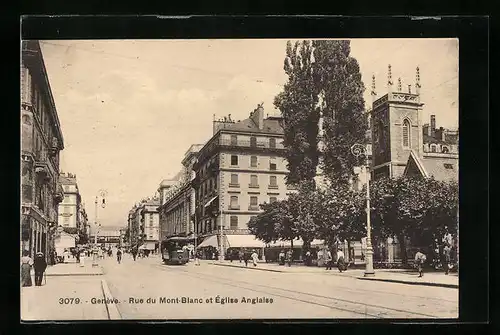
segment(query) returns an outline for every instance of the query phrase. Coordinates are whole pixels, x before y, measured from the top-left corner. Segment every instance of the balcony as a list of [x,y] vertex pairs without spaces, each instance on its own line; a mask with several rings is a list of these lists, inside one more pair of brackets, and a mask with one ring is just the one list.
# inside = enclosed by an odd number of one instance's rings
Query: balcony
[[259,205],[249,205],[248,210],[251,211],[258,211],[260,210]]
[[240,150],[243,148],[249,150],[260,151],[271,152],[282,153],[285,149],[281,147],[277,147],[274,145],[272,145],[268,142],[253,142],[249,140],[243,141],[245,140],[239,140],[236,142],[230,139],[219,139],[218,146],[228,150]]
[[278,189],[279,188],[278,185],[268,185],[268,188],[271,189]]
[[258,190],[259,186],[258,184],[253,184],[251,183],[247,186],[250,188],[257,188]]
[[229,205],[229,210],[240,210],[240,206],[238,205]]

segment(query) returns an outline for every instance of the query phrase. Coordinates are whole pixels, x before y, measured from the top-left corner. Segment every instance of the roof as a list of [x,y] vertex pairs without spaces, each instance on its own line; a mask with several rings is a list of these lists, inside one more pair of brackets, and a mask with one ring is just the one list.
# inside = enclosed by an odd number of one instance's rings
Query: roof
[[271,133],[282,135],[284,134],[284,130],[280,123],[279,119],[273,118],[269,119],[264,119],[264,124],[263,129],[259,129],[255,122],[250,118],[248,118],[231,125],[226,128],[221,129],[223,130],[230,131],[242,131],[247,132],[268,134]]
[[418,171],[422,176],[427,178],[432,177],[437,180],[442,181],[458,181],[458,159],[454,157],[431,157],[421,158],[416,155],[412,149],[409,157],[405,171],[405,175]]
[[450,145],[457,144],[458,138],[458,134],[445,134],[445,140],[444,142],[439,138],[431,136],[424,132],[423,135],[423,143],[439,143],[448,144]]

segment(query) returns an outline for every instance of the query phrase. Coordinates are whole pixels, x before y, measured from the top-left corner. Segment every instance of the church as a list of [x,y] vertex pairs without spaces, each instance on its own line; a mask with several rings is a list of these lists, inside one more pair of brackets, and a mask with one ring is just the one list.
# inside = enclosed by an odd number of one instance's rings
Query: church
[[437,180],[448,181],[458,181],[458,130],[445,129],[441,127],[437,128],[435,114],[431,115],[429,123],[424,123],[422,113],[424,105],[420,98],[420,77],[419,68],[416,69],[415,88],[413,93],[410,84],[407,92],[403,92],[400,78],[398,81],[397,90],[393,91],[392,86],[391,69],[389,64],[388,79],[388,92],[380,98],[376,98],[375,87],[375,81],[372,82],[372,95],[374,99],[372,108],[369,114],[370,126],[372,137],[372,155],[371,164],[372,178],[377,179],[384,176],[392,178],[404,175],[417,175],[427,178],[433,177]]

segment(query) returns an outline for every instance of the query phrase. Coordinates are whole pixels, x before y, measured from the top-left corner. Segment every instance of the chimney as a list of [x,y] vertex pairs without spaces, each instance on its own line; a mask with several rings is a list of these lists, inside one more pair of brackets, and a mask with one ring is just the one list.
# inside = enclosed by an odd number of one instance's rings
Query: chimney
[[250,116],[252,120],[253,120],[260,130],[262,130],[264,127],[264,112],[263,103],[262,103],[258,105],[258,106]]
[[431,125],[431,136],[435,136],[436,122],[436,120],[435,115],[431,115],[431,121],[430,119]]
[[445,142],[445,131],[443,127],[440,127],[440,133],[441,141]]

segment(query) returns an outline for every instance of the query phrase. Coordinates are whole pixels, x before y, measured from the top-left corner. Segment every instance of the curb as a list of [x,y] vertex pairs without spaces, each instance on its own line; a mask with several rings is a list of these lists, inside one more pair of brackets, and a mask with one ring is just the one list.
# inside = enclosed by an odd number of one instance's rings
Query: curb
[[53,274],[46,274],[46,276],[98,276],[103,275],[102,271],[101,273],[71,273]]
[[106,310],[108,317],[109,320],[121,320],[122,318],[120,313],[115,303],[108,303],[108,300],[113,300],[113,298],[110,292],[109,288],[105,279],[101,279],[101,286],[103,295],[105,300]]
[[357,279],[362,280],[379,281],[384,282],[388,282],[404,284],[410,285],[431,286],[437,287],[452,288],[458,289],[460,285],[452,284],[435,283],[429,282],[413,282],[401,280],[393,279],[372,278],[362,277],[357,277]]

